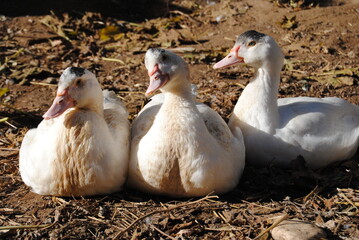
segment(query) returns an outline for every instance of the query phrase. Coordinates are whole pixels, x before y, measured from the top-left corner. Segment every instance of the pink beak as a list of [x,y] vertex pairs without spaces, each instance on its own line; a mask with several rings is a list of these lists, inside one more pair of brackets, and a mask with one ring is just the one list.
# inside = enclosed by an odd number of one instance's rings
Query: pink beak
[[42,117],[46,120],[53,118],[55,118],[59,116],[68,109],[75,106],[75,102],[68,93],[68,89],[66,89],[60,93],[58,93],[53,102],[53,103],[46,113]]
[[238,56],[238,51],[240,48],[240,46],[237,46],[233,47],[228,55],[223,59],[215,64],[213,67],[215,69],[227,67],[240,63],[244,63],[244,59],[242,57]]
[[146,96],[147,97],[154,93],[157,90],[165,85],[169,80],[169,75],[167,74],[163,74],[160,70],[158,64],[156,64],[153,70],[148,72],[148,74],[150,78],[150,84],[147,89],[145,94]]

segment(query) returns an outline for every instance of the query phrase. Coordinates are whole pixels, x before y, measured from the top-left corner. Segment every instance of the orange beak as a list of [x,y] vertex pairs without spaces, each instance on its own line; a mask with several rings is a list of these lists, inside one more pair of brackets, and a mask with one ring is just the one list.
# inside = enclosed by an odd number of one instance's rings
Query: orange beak
[[68,93],[68,88],[65,89],[65,90],[59,93],[58,93],[53,102],[53,103],[46,113],[42,117],[46,120],[53,118],[55,118],[59,116],[68,109],[75,106],[75,102]]
[[240,63],[244,63],[244,59],[242,57],[238,56],[238,51],[240,48],[240,46],[236,46],[232,48],[230,52],[225,58],[218,62],[212,67],[215,69],[217,69],[227,67]]
[[158,64],[156,64],[153,69],[153,70],[148,72],[148,74],[150,78],[150,84],[147,89],[145,94],[146,96],[147,97],[154,93],[157,90],[165,85],[169,80],[169,75],[167,74],[163,74],[160,70]]

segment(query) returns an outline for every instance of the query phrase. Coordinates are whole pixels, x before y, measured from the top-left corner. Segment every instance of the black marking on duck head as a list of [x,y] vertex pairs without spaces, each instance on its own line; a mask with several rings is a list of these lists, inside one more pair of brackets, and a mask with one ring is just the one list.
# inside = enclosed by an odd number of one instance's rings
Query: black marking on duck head
[[245,42],[249,40],[259,41],[260,40],[267,35],[264,34],[259,32],[258,32],[254,30],[250,30],[243,33],[237,38],[237,42]]
[[152,54],[157,55],[159,55],[163,54],[167,51],[166,50],[159,48],[151,48],[147,50]]
[[80,77],[85,74],[85,69],[83,68],[75,67],[71,67],[69,70],[72,75],[73,73],[76,77]]

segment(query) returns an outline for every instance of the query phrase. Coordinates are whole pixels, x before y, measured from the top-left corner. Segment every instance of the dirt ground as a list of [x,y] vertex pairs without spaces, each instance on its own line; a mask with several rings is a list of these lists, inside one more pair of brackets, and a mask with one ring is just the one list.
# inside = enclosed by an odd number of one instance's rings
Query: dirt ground
[[[40,5],[12,6],[0,3],[0,82],[0,88],[7,88],[8,92],[0,97],[0,224],[0,239],[228,239],[271,239],[268,229],[280,218],[298,219],[314,223],[325,230],[329,239],[359,239],[359,154],[348,160],[317,171],[308,170],[300,160],[290,169],[279,169],[274,166],[258,169],[247,165],[240,183],[235,190],[222,196],[210,196],[200,199],[171,199],[163,197],[146,195],[131,189],[109,195],[80,198],[65,198],[35,195],[22,181],[18,169],[18,153],[22,139],[27,130],[37,126],[55,95],[57,81],[62,71],[69,66],[81,66],[95,72],[103,87],[116,92],[127,106],[132,120],[147,101],[143,94],[149,82],[143,61],[145,51],[150,47],[171,48],[189,62],[193,83],[198,85],[198,100],[207,104],[228,120],[238,97],[252,75],[253,70],[243,65],[222,70],[213,70],[212,65],[226,55],[234,43],[236,36],[246,30],[253,29],[271,35],[281,46],[286,58],[278,97],[307,96],[323,97],[334,96],[343,98],[355,104],[359,104],[359,0],[321,1],[318,5],[283,3],[268,0],[218,1],[176,1],[170,2],[167,10],[162,0],[151,6],[149,16],[163,16],[158,18],[147,19],[135,12],[108,12],[109,7],[76,8],[50,5],[40,10]],[[38,5],[42,1],[32,1]]]

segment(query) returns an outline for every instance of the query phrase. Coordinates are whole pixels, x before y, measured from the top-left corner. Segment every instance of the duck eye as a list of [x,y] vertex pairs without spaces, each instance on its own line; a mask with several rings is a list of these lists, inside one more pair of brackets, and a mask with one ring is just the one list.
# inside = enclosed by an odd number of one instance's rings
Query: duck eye
[[77,79],[75,83],[76,86],[79,87],[81,86],[83,82],[82,79]]
[[162,61],[166,61],[168,57],[166,56],[168,55],[162,55]]
[[256,44],[256,42],[255,41],[251,41],[246,45],[250,47],[257,45]]

